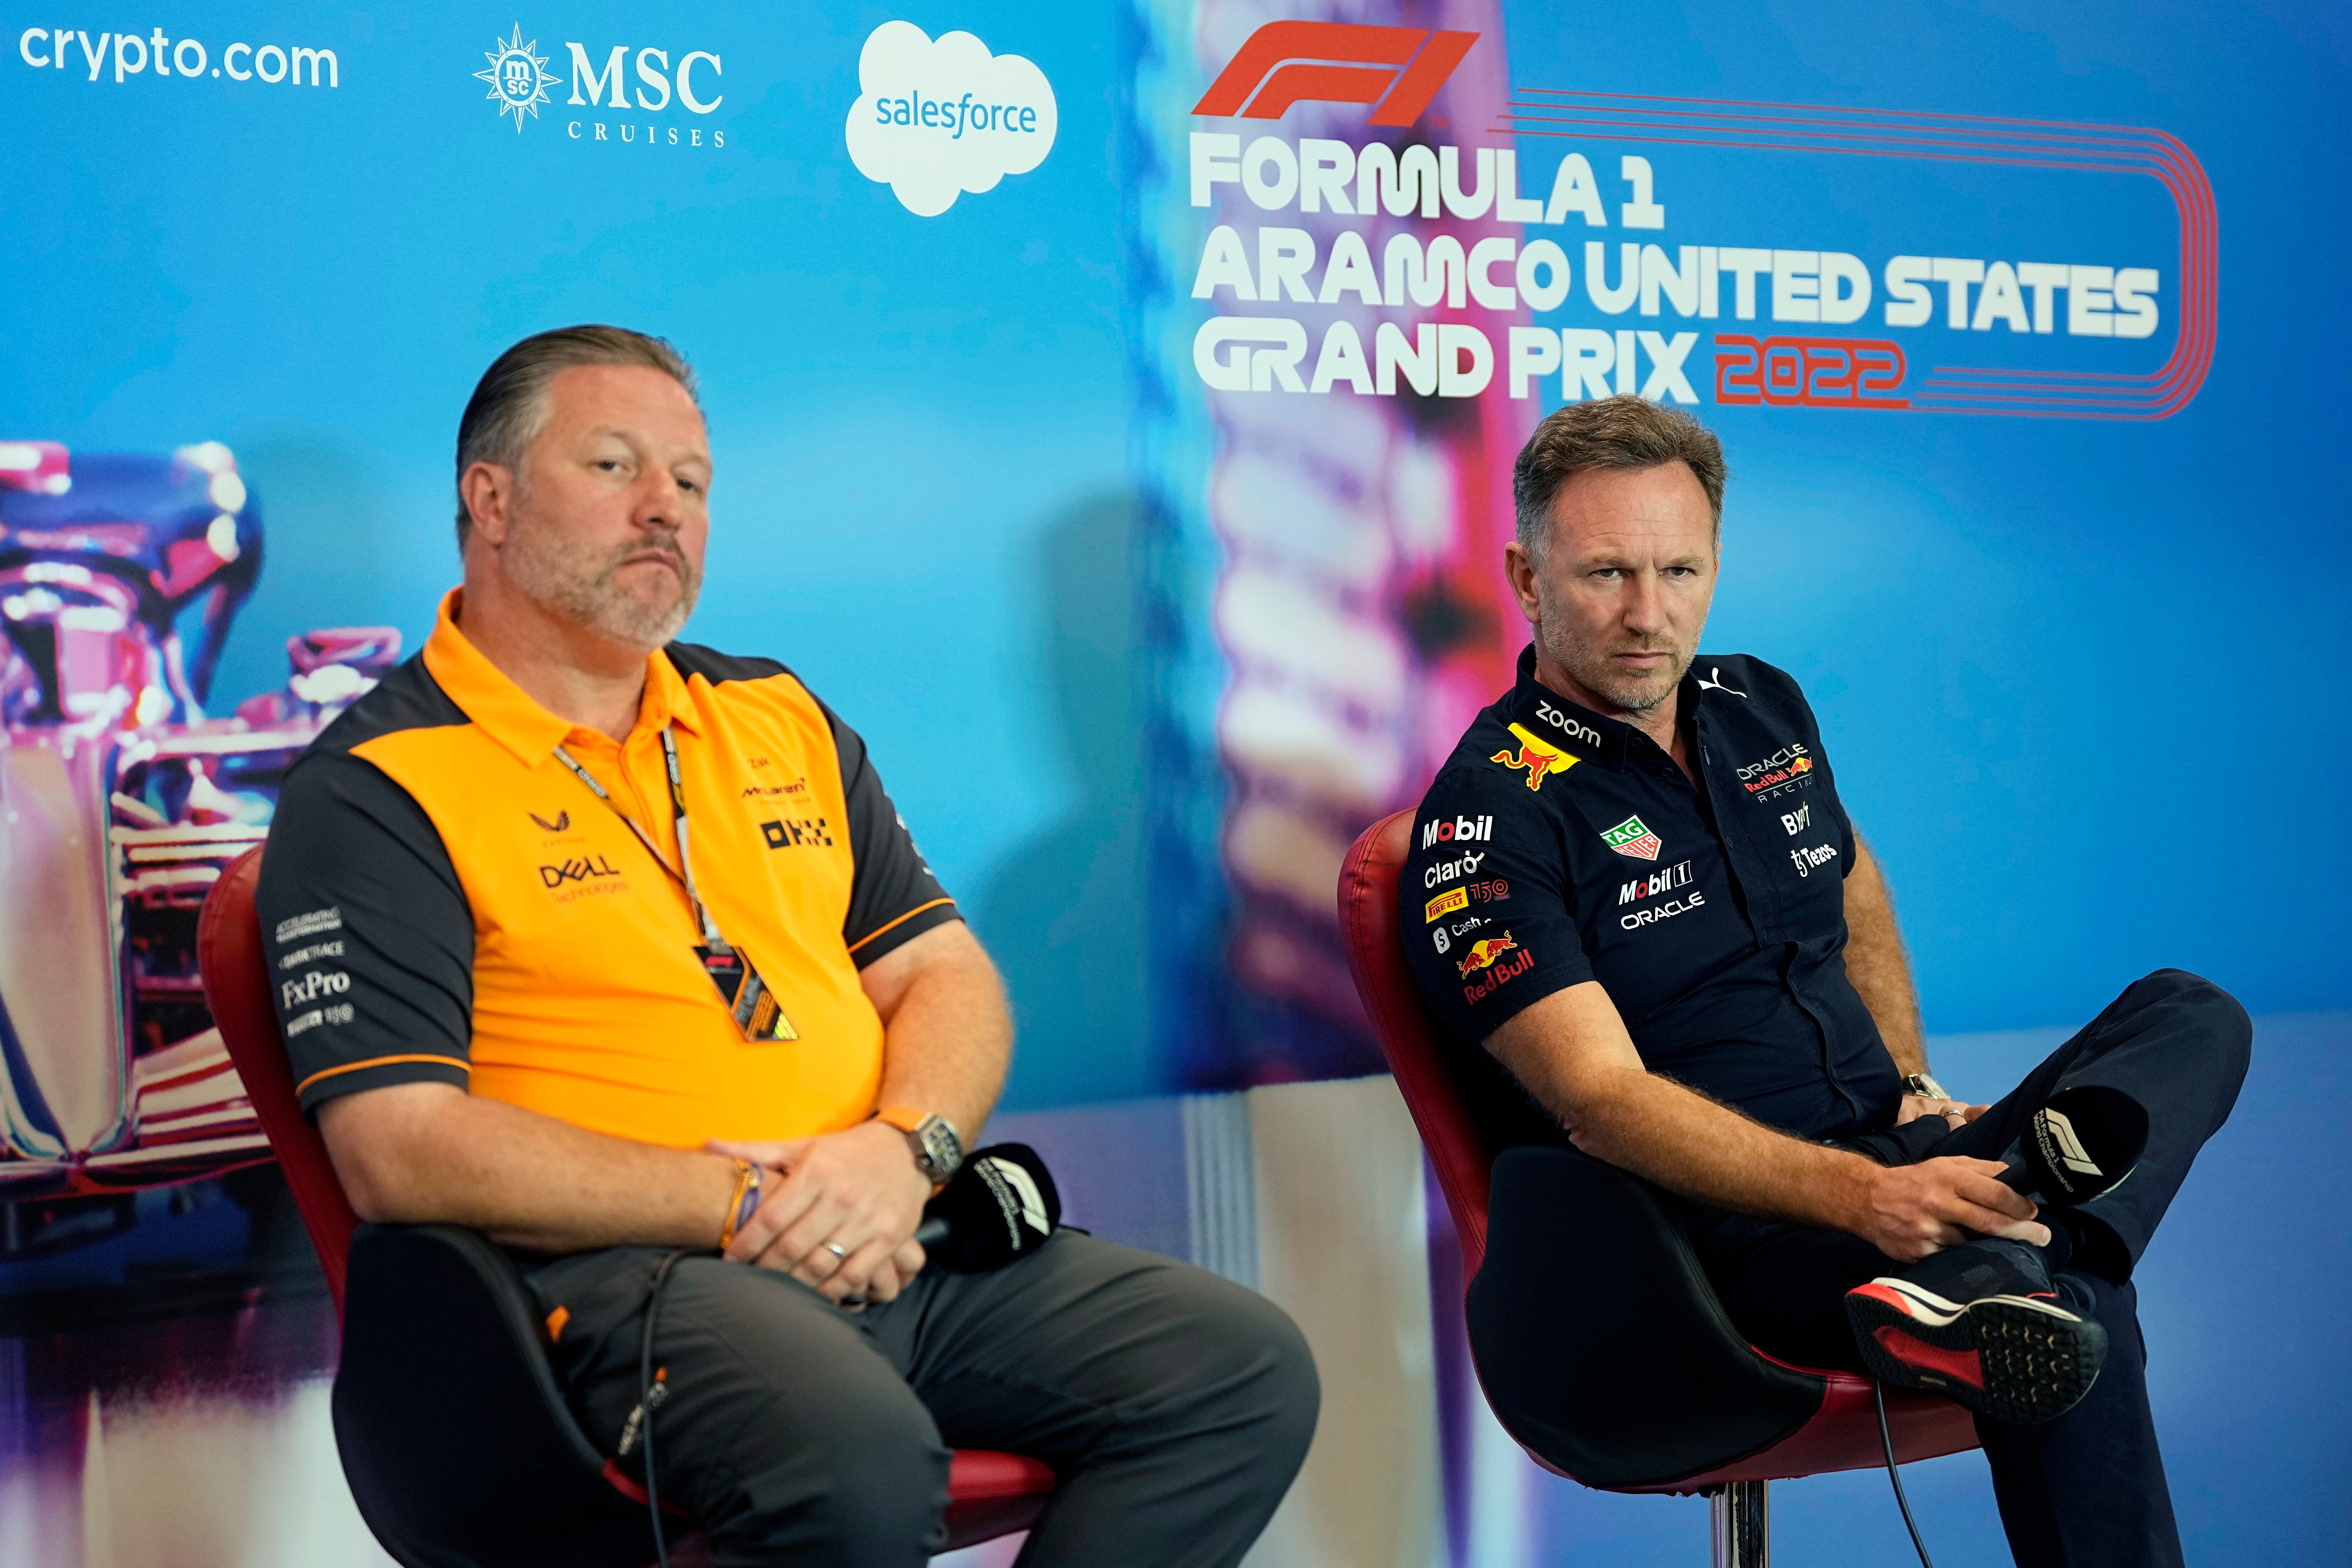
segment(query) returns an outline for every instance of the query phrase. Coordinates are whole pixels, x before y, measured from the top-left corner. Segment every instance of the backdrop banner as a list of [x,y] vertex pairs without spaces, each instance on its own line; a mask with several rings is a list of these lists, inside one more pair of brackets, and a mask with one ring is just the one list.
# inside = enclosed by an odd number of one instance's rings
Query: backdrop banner
[[[2192,11],[1833,0],[1802,13],[1699,0],[1148,0],[709,8],[641,0],[532,0],[533,9],[158,1],[140,15],[11,8],[0,25],[0,1559],[111,1562],[83,1476],[114,1403],[160,1387],[272,1390],[271,1442],[327,1441],[315,1394],[334,1356],[316,1262],[201,994],[194,921],[221,868],[266,837],[284,769],[323,727],[420,645],[457,569],[451,466],[457,416],[488,361],[532,331],[601,320],[668,337],[698,367],[718,472],[698,642],[784,660],[861,732],[926,856],[1005,972],[1021,1032],[1005,1108],[1065,1140],[1076,1205],[1302,1304],[1341,1251],[1307,1227],[1211,1225],[1246,1203],[1202,1096],[1256,1093],[1256,1163],[1307,1194],[1312,1106],[1403,1127],[1360,1089],[1274,1095],[1382,1070],[1339,938],[1339,864],[1365,826],[1412,801],[1528,640],[1500,571],[1515,453],[1549,410],[1627,392],[1692,412],[1727,445],[1723,578],[1705,649],[1756,654],[1795,673],[1899,905],[1931,1027],[1989,1037],[2081,1023],[2135,976],[2169,963],[2211,975],[2265,1019],[2352,1007],[2339,890],[2347,878],[2347,506],[2327,452],[2351,355],[2346,162],[2352,38],[2340,6],[2221,0]],[[1473,1495],[1534,1497],[1460,1363],[1451,1229],[1412,1183],[1411,1244],[1366,1229],[1387,1273],[1428,1274],[1411,1432],[1451,1489],[1381,1538],[1399,1552],[1517,1563],[1545,1533],[1477,1534]],[[1067,1131],[1117,1104],[1181,1118],[1172,1174]],[[1358,1560],[1363,1527],[1318,1479],[1333,1524],[1284,1523],[1290,1561]],[[287,1552],[369,1551],[346,1510],[284,1537]]]

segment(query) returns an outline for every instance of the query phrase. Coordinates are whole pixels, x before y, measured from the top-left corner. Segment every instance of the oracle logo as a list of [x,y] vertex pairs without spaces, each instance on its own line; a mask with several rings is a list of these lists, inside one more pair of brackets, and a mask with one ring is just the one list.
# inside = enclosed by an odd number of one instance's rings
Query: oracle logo
[[1192,110],[1194,115],[1276,120],[1297,102],[1360,103],[1373,106],[1367,123],[1373,126],[1409,127],[1420,117],[1478,37],[1477,33],[1350,24],[1286,20],[1265,24],[1250,36]]

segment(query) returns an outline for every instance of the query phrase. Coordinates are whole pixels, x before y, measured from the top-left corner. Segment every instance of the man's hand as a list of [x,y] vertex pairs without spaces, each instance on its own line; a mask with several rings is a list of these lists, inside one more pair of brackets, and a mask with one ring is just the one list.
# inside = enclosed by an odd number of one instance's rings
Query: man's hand
[[1969,1103],[1906,1093],[1899,1101],[1895,1125],[1901,1126],[1927,1114],[1943,1115],[1955,1128],[1973,1121],[1990,1110],[1990,1105]]
[[769,1167],[782,1178],[770,1182],[756,1214],[740,1228],[727,1251],[728,1258],[790,1273],[836,1302],[853,1306],[892,1300],[924,1266],[924,1250],[911,1239],[932,1188],[913,1160],[905,1134],[887,1123],[870,1121],[840,1131],[783,1142],[709,1142],[708,1149]]
[[2036,1221],[2037,1208],[2030,1200],[1996,1179],[2004,1168],[1999,1162],[1959,1156],[1945,1156],[1906,1166],[1868,1168],[1855,1210],[1840,1227],[1864,1237],[1898,1262],[1914,1262],[1977,1236],[1998,1236],[2042,1247],[2050,1243],[2049,1229]]

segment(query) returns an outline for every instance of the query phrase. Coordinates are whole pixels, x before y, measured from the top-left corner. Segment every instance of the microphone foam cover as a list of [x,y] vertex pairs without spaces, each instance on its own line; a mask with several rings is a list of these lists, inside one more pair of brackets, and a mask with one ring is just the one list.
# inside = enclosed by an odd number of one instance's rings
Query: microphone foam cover
[[1058,1191],[1042,1159],[1027,1145],[1005,1142],[973,1152],[946,1187],[927,1205],[926,1219],[945,1221],[948,1235],[927,1248],[931,1258],[950,1270],[969,1272],[993,1270],[1031,1254],[1051,1236],[1062,1213]]
[[2129,1174],[2145,1149],[2149,1123],[2145,1109],[2126,1092],[2104,1085],[2080,1085],[2059,1091],[2032,1117],[2019,1146],[2037,1194],[2045,1202],[2060,1206],[2074,1206],[2113,1189]]

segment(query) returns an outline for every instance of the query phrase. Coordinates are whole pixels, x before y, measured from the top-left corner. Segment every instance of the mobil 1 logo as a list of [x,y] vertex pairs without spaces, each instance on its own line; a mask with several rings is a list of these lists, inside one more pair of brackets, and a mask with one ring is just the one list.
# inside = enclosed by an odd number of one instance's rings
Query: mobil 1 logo
[[1456,816],[1449,820],[1443,817],[1425,823],[1422,828],[1419,843],[1420,848],[1426,849],[1445,842],[1489,842],[1492,838],[1493,818],[1490,814],[1474,817]]

